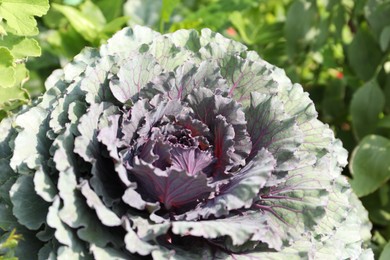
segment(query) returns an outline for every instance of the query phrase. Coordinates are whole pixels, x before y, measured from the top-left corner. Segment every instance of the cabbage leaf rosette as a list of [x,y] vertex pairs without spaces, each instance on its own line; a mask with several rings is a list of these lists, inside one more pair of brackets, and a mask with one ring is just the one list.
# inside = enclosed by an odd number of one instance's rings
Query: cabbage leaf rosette
[[144,27],[124,28],[99,49],[87,48],[62,70],[55,71],[46,81],[46,93],[33,105],[25,108],[14,117],[3,120],[0,125],[0,226],[2,235],[13,230],[24,236],[15,254],[22,259],[31,259],[36,255],[43,259],[373,259],[372,251],[366,248],[370,235],[370,225],[366,212],[350,188],[346,178],[340,175],[348,155],[328,126],[318,120],[314,105],[299,84],[292,84],[283,71],[261,59],[255,52],[247,51],[245,46],[206,29],[199,33],[193,30],[183,30],[163,35]]

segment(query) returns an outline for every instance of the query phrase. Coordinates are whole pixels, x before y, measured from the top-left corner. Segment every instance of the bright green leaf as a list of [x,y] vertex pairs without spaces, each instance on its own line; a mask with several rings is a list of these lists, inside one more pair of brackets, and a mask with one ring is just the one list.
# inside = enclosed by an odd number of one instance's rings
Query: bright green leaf
[[1,24],[0,27],[0,36],[8,35],[7,34],[7,33],[5,29]]
[[352,118],[352,123],[355,135],[359,139],[363,138],[364,136],[375,132],[377,122],[379,120],[378,116],[382,111],[384,107],[385,103],[385,98],[383,93],[376,81],[370,81],[365,84],[357,90],[354,94],[352,98],[350,109],[351,114]]
[[373,192],[390,179],[390,139],[375,135],[370,135],[363,139],[353,152],[351,159],[350,168],[353,178],[351,181],[351,185],[356,194],[360,197],[367,195]]
[[382,54],[378,45],[375,40],[371,34],[367,32],[362,30],[358,30],[353,39],[351,43],[347,48],[347,55],[349,64],[359,78],[366,81],[370,79],[374,74],[382,58]]
[[67,18],[74,29],[81,35],[82,35],[84,39],[92,43],[96,41],[98,32],[98,28],[96,26],[93,21],[90,20],[87,16],[77,9],[73,7],[56,4],[53,3],[52,6],[54,9],[60,12]]
[[24,35],[28,36],[35,35],[38,33],[37,23],[33,16],[40,16],[45,15],[49,8],[48,0],[2,0],[0,3],[0,17],[2,17],[7,21],[7,25],[13,29],[19,35]]
[[245,43],[249,44],[253,44],[255,43],[254,39],[251,39],[251,37],[249,37],[246,31],[247,24],[250,24],[250,21],[246,20],[243,16],[242,12],[241,12],[235,11],[237,12],[233,12],[230,16],[229,19],[235,27],[236,27]]
[[[14,84],[10,87],[7,88],[0,86],[0,111],[2,110],[9,111],[14,109],[20,106],[20,105],[29,101],[29,96],[25,89],[24,90],[21,86],[28,76],[28,70],[26,69],[24,64],[17,64],[14,70],[14,74],[13,76],[14,80]],[[1,80],[1,75],[0,78]]]
[[2,45],[8,48],[15,59],[19,59],[24,58],[29,56],[32,57],[37,57],[41,55],[41,50],[37,41],[34,39],[23,37],[17,36],[10,34],[7,35],[7,36],[3,38]]
[[86,0],[80,7],[80,9],[83,15],[93,23],[96,28],[101,28],[106,24],[106,20],[102,12],[97,5],[95,5],[92,1],[88,0]]
[[379,42],[381,47],[381,49],[383,52],[386,51],[389,45],[390,41],[390,26],[388,26],[384,28],[380,36]]
[[[13,65],[14,61],[14,58],[8,48],[2,47],[0,47],[0,58],[1,56],[0,63],[0,87],[11,87],[14,85],[15,81],[15,70]],[[1,96],[2,94],[0,92],[0,99],[1,101]]]

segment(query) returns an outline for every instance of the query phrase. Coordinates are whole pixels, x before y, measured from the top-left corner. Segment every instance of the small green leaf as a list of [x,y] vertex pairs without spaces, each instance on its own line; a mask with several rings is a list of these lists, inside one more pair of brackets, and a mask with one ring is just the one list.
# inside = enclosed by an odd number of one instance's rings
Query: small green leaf
[[390,240],[385,246],[379,258],[379,260],[386,260],[390,259]]
[[15,68],[13,67],[14,59],[14,58],[8,48],[2,47],[0,47],[0,58],[1,56],[0,63],[0,87],[11,87],[14,85],[15,81]]
[[7,22],[7,24],[10,28],[14,29],[17,35],[21,35],[30,36],[38,34],[37,23],[33,16],[40,16],[45,15],[49,8],[48,0],[2,0],[0,3],[0,17],[4,18]]
[[386,26],[383,30],[380,36],[379,42],[381,47],[381,49],[384,53],[386,51],[389,45],[390,41],[390,26]]
[[350,45],[347,48],[347,56],[349,64],[359,78],[366,81],[370,79],[374,74],[382,58],[382,54],[378,45],[373,37],[370,33],[363,30],[358,30]]
[[374,133],[379,117],[378,117],[384,108],[385,102],[385,98],[383,93],[376,81],[370,81],[366,83],[355,92],[352,98],[350,109],[352,118],[352,122],[355,135],[358,139],[362,138],[366,135]]
[[15,59],[19,59],[24,58],[29,56],[32,57],[37,57],[41,55],[41,50],[37,41],[34,39],[24,37],[16,36],[12,34],[8,34],[7,36],[3,38],[2,44],[3,46],[8,48]]
[[353,152],[351,159],[350,168],[353,178],[351,181],[351,185],[356,194],[360,197],[370,194],[376,190],[390,179],[390,139],[375,135],[370,135],[363,139]]

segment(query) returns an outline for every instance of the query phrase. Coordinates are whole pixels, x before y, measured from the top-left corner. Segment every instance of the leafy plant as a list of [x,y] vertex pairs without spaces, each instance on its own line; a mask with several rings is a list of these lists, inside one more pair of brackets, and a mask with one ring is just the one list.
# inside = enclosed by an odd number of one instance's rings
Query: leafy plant
[[[15,254],[15,249],[22,238],[21,236],[15,233],[15,230],[13,230],[8,234],[4,235],[1,239],[0,242],[0,260],[13,260],[18,259],[14,256]],[[4,240],[5,235],[7,238]]]
[[364,209],[340,171],[345,166],[347,154],[329,128],[318,120],[314,105],[298,83],[293,85],[282,70],[264,61],[254,51],[247,51],[245,46],[206,29],[199,34],[191,29],[162,35],[147,28],[137,27],[123,29],[98,50],[87,48],[62,70],[54,72],[47,81],[45,93],[34,106],[27,107],[16,116],[3,120],[0,125],[0,162],[2,171],[0,225],[4,231],[16,228],[28,243],[20,244],[16,255],[22,259],[37,254],[41,259],[54,258],[69,259],[92,256],[97,259],[124,259],[150,256],[155,259],[270,258],[306,257],[315,258],[335,257],[341,259],[365,257],[372,258],[372,252],[365,244],[370,237],[370,224]]
[[23,87],[24,82],[26,81],[29,75],[25,65],[27,57],[36,57],[41,55],[41,50],[36,40],[30,37],[38,34],[37,22],[35,21],[34,16],[41,16],[45,14],[49,8],[48,0],[22,0],[18,1],[10,0],[2,0],[0,3],[0,84],[0,120],[7,115],[7,112],[29,101],[29,97],[28,93]]

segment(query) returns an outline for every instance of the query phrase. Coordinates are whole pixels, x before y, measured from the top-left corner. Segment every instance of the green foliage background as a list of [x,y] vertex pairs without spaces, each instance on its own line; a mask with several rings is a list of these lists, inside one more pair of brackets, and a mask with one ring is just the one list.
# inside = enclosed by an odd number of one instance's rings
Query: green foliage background
[[[68,62],[86,46],[98,47],[114,33],[126,25],[142,24],[164,33],[184,28],[200,29],[206,27],[247,45],[249,49],[255,50],[267,61],[285,69],[292,81],[301,83],[314,101],[321,120],[329,124],[350,152],[349,167],[343,174],[351,178],[351,185],[369,212],[370,218],[374,225],[372,246],[378,259],[387,259],[390,254],[390,58],[390,0],[156,0],[54,0],[49,3],[45,0],[0,0],[0,119],[9,116],[25,104],[29,104],[44,91],[44,82],[50,73]],[[12,247],[5,257],[0,250],[0,259],[12,255]],[[32,16],[40,17],[37,24]]]

